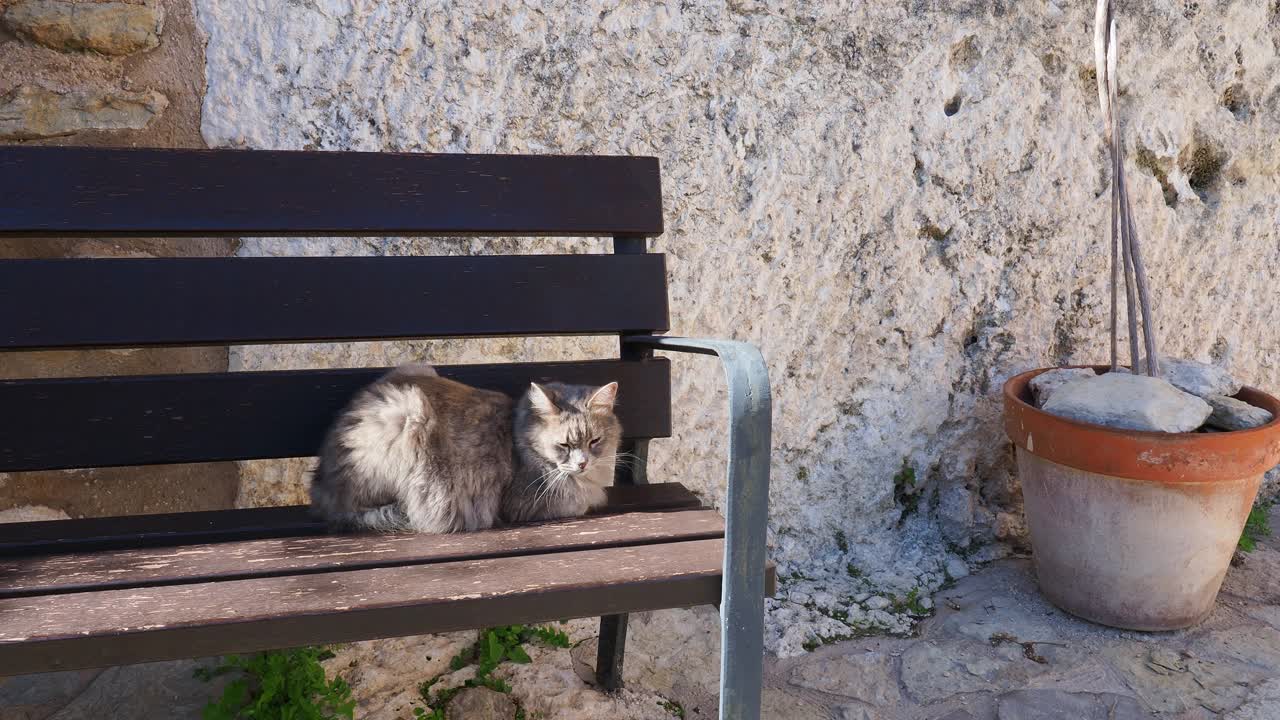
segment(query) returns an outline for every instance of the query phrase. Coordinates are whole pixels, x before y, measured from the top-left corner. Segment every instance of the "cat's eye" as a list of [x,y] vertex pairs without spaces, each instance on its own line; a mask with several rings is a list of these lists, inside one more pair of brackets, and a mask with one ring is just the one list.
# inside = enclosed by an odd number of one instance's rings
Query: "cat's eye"
[[595,437],[590,441],[590,445],[593,447],[600,443],[602,439],[602,437]]
[[568,450],[570,447],[569,443],[564,442],[560,442],[562,443],[557,443],[557,446],[562,449]]

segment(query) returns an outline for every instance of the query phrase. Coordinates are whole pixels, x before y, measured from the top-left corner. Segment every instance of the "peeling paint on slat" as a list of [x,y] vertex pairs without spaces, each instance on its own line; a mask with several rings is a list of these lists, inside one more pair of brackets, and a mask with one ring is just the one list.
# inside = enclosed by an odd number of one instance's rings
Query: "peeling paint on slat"
[[[693,577],[719,577],[724,542],[714,539],[664,544],[566,552],[533,564],[521,557],[339,572],[327,576],[303,575],[152,588],[146,593],[124,590],[0,600],[0,638],[8,643],[82,636],[129,643],[124,634],[303,615],[317,617],[358,610],[401,608],[544,594]],[[430,617],[423,617],[423,632],[429,632]],[[0,669],[6,660],[0,652]]]
[[83,554],[0,559],[0,575],[8,581],[0,589],[0,598],[130,587],[282,575],[300,572],[312,573],[411,564],[461,561],[474,556],[511,556],[541,554],[541,563],[565,550],[722,537],[724,521],[712,510],[690,510],[588,517],[569,521],[460,535],[328,536],[266,539],[215,544],[198,548],[178,547],[164,552],[120,550]]

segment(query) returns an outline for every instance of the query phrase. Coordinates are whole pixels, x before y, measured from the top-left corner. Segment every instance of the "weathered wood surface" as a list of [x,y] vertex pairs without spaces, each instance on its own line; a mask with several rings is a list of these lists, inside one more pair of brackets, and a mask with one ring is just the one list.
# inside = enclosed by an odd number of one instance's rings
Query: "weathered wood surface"
[[657,235],[663,232],[659,162],[653,157],[495,155],[159,149],[0,146],[0,237],[95,236],[197,236],[537,235],[590,236]]
[[[82,552],[118,548],[136,548],[221,542],[276,537],[289,537],[324,534],[324,525],[310,516],[307,506],[261,508],[0,524],[0,556],[28,555],[58,552]],[[661,483],[639,486],[613,486],[606,488],[607,503],[593,513],[602,515],[635,512],[653,512],[701,507],[701,501],[680,483]]]
[[582,254],[521,256],[204,258],[0,260],[0,306],[20,310],[0,314],[0,350],[278,343],[466,336],[596,334],[669,328],[664,256],[657,254],[633,255]]
[[712,539],[523,556],[266,578],[5,599],[0,601],[0,675],[152,661],[318,643],[330,643],[481,627],[491,624],[531,622],[716,603],[720,597],[723,540]]
[[[317,453],[329,425],[354,394],[386,372],[386,368],[285,371],[0,381],[0,472],[311,456]],[[530,381],[556,381],[600,385],[613,381],[620,383],[617,412],[627,438],[665,437],[671,433],[670,372],[667,360],[596,360],[566,362],[441,366],[439,374],[468,384],[513,395],[524,393]]]
[[724,524],[717,512],[707,510],[609,515],[457,534],[340,535],[270,539],[138,550],[123,550],[0,559],[0,598],[237,579],[448,562],[461,560],[536,555],[585,549],[705,539],[723,537]]

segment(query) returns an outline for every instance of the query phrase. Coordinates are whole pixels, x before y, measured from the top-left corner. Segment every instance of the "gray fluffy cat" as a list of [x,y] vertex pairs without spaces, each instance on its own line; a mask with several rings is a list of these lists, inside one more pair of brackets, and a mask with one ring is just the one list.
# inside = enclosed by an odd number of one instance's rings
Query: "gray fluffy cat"
[[612,484],[621,428],[613,410],[618,383],[597,387],[533,383],[518,402],[501,393],[477,389],[439,377],[429,365],[408,365],[391,372],[357,394],[329,431],[311,485],[311,507],[334,528],[437,533],[480,530],[502,523],[577,516],[604,503],[606,486]]

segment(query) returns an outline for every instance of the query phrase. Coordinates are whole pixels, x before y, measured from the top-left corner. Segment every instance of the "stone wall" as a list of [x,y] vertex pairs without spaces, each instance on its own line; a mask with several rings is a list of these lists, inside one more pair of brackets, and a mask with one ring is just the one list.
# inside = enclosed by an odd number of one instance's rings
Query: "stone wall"
[[[0,142],[113,146],[204,147],[200,126],[201,99],[204,91],[203,43],[196,29],[189,0],[138,2],[69,2],[62,0],[0,0]],[[238,489],[238,473],[233,464],[97,469],[0,475],[0,511],[28,506],[47,508],[41,516],[87,516],[206,509],[231,506]],[[226,348],[0,353],[0,379],[226,370]],[[0,242],[0,258],[105,257],[157,257],[187,255],[228,255],[234,247],[233,241],[209,239],[165,240],[101,240],[68,238],[53,240],[21,240]],[[29,518],[31,513],[12,511],[8,519]]]
[[200,104],[204,89],[203,44],[194,26],[190,0],[134,0],[96,2],[80,0],[5,0],[0,3],[0,141],[44,139],[59,144],[141,145],[167,147],[201,147]]
[[[793,653],[814,637],[895,624],[903,599],[965,572],[966,563],[1003,554],[1023,541],[1019,493],[999,421],[1000,383],[1019,370],[1056,363],[1100,361],[1105,354],[1107,173],[1093,74],[1091,3],[954,0],[710,3],[492,2],[197,0],[199,24],[209,36],[203,134],[210,146],[460,152],[656,154],[662,161],[668,231],[653,247],[669,255],[674,333],[743,338],[763,346],[776,388],[771,548],[789,580],[772,614],[774,648]],[[1252,0],[1208,4],[1158,0],[1122,4],[1122,95],[1135,198],[1157,302],[1159,333],[1169,353],[1220,362],[1256,385],[1280,388],[1275,284],[1280,158],[1280,7]],[[724,405],[718,369],[712,360],[679,358],[675,367],[676,437],[653,447],[652,476],[683,481],[716,503],[723,501]],[[232,366],[254,369],[396,362],[413,356],[440,361],[573,357],[610,351],[611,343],[488,341],[236,350]],[[241,254],[598,251],[596,241],[413,241],[374,238],[357,241],[246,241]],[[303,464],[251,467],[242,500],[273,503],[300,497]]]

